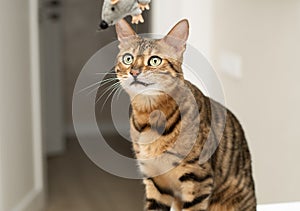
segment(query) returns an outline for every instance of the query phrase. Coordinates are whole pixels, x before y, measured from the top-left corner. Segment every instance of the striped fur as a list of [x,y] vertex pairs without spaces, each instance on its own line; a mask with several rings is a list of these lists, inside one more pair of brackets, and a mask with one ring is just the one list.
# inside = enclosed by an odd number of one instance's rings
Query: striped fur
[[[120,41],[120,49],[115,70],[123,88],[127,91],[131,99],[132,110],[131,121],[131,135],[134,149],[139,165],[140,170],[144,176],[146,195],[145,210],[170,210],[172,206],[174,210],[193,211],[256,211],[256,201],[251,166],[251,160],[243,129],[234,115],[228,110],[218,103],[205,96],[197,87],[184,79],[181,67],[185,48],[185,44],[188,34],[188,22],[184,20],[176,25],[165,38],[158,40],[144,39],[136,35],[126,22],[122,21],[116,25],[118,37]],[[162,59],[161,63],[156,67],[149,65],[149,60],[153,55],[158,56]],[[133,59],[131,64],[124,64],[123,57],[125,53],[130,53]],[[205,162],[198,161],[201,154],[208,153],[212,151],[212,156]],[[211,134],[213,143],[205,147],[206,142]],[[187,87],[192,94],[193,100],[187,93],[183,87]],[[142,83],[133,85],[134,77]],[[214,144],[218,144],[216,149],[214,152]],[[225,111],[226,116],[222,116],[222,111]],[[178,39],[175,43],[173,38]],[[187,148],[191,149],[186,153]]]

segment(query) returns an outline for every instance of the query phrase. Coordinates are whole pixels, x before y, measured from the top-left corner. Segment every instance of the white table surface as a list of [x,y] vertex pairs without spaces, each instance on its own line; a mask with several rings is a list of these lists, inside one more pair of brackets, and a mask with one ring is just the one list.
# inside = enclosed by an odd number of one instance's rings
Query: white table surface
[[285,203],[277,204],[263,205],[259,205],[257,211],[300,211],[300,202],[294,202],[290,203]]

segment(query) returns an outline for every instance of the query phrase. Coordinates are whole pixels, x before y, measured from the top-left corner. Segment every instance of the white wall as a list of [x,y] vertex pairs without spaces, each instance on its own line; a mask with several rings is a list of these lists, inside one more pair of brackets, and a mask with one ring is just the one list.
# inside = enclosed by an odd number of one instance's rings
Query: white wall
[[162,1],[156,0],[152,2],[152,32],[156,34],[164,35],[179,21],[184,18],[188,19],[190,23],[190,36],[188,42],[190,44],[197,48],[209,61],[212,53],[210,51],[211,47],[211,40],[212,26],[211,24],[213,16],[212,11],[213,2],[210,0],[166,0]]
[[[300,201],[300,170],[298,163],[300,159],[300,132],[299,128],[300,106],[300,62],[299,58],[300,52],[300,0],[262,0],[258,1],[248,0],[229,0],[199,1],[183,0],[177,1],[165,0],[163,1],[153,1],[153,32],[158,33],[166,33],[171,26],[184,17],[190,17],[191,27],[191,36],[188,42],[203,52],[215,68],[221,79],[226,97],[226,104],[237,116],[241,121],[246,133],[251,150],[253,159],[254,172],[259,203],[268,203],[292,201]],[[241,58],[241,78],[236,78],[224,72],[220,61],[224,52],[237,58]],[[229,67],[237,64],[229,62]]]
[[40,210],[43,202],[43,175],[41,145],[40,112],[39,76],[38,37],[38,12],[36,0],[16,0],[14,1],[2,1],[0,11],[0,23],[1,27],[0,40],[0,62],[1,66],[0,89],[0,163],[0,211]]
[[[228,107],[236,113],[244,126],[254,161],[254,172],[259,203],[264,203],[294,201],[300,201],[300,170],[298,163],[300,159],[300,132],[299,128],[300,106],[300,62],[299,58],[300,52],[300,0],[262,0],[258,1],[248,0],[241,1],[237,0],[216,1],[214,9],[213,36],[213,44],[212,53],[213,63],[220,75],[223,83]],[[242,58],[242,77],[238,79],[223,73],[220,64],[220,58],[223,52],[232,52]]]
[[[194,47],[209,61],[211,61],[211,48],[212,28],[213,12],[213,2],[210,0],[176,0],[174,5],[174,0],[166,0],[162,1],[152,1],[152,33],[165,36],[168,32],[176,23],[185,18],[189,20],[190,26],[190,33],[188,41],[188,44]],[[195,77],[195,73],[193,71],[186,68],[182,68],[186,79],[199,86],[204,93],[208,95],[216,93],[215,90],[210,89],[210,93],[207,92],[208,87],[213,87],[208,84],[211,80],[198,79],[200,78]],[[204,73],[208,78],[211,73]],[[201,64],[207,68],[205,62]]]

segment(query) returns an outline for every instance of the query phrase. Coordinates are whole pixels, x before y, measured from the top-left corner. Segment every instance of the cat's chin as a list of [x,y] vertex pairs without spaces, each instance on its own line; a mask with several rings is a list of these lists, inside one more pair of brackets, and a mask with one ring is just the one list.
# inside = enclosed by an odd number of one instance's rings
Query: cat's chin
[[137,86],[138,87],[131,87],[127,89],[126,90],[130,97],[133,98],[137,96],[143,96],[148,97],[146,96],[152,97],[159,96],[163,94],[163,92],[164,91],[153,88]]

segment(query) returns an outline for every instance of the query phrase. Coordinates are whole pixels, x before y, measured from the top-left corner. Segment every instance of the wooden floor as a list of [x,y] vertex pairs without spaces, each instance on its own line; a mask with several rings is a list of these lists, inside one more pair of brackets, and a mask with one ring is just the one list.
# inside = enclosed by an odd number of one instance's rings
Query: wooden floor
[[54,157],[48,159],[48,203],[46,211],[139,211],[143,210],[143,187],[140,180],[130,180],[117,177],[109,174],[100,169],[88,159],[80,147],[76,139],[68,141],[66,154]]

